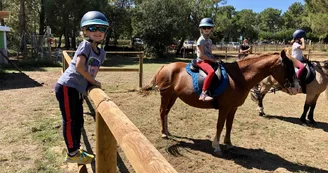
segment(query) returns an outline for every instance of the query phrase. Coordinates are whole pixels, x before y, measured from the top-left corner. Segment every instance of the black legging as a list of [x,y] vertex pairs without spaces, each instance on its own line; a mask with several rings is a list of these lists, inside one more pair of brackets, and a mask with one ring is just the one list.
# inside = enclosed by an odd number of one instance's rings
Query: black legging
[[80,148],[81,131],[83,127],[84,123],[83,114],[83,99],[82,94],[81,94],[74,88],[61,85],[57,83],[55,89],[56,97],[59,103],[60,111],[61,109],[63,128],[63,134],[66,145],[68,149],[68,152],[71,152],[75,151]]

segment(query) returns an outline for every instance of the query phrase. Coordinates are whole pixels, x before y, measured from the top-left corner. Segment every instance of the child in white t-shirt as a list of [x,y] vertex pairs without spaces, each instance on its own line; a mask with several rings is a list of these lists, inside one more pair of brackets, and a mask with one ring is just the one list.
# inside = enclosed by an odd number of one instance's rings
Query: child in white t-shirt
[[298,69],[297,73],[296,74],[297,78],[301,78],[300,77],[303,71],[305,66],[303,63],[304,62],[308,61],[307,60],[303,55],[302,49],[303,50],[306,48],[304,38],[306,34],[305,31],[301,30],[296,30],[293,34],[292,47],[292,57],[296,58],[298,60],[296,64],[295,65]]

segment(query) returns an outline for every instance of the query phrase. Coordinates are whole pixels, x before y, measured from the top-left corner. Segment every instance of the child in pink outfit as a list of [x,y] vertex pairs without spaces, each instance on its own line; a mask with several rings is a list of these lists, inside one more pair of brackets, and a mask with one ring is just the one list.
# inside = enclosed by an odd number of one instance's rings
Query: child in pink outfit
[[298,60],[295,65],[298,69],[297,73],[296,74],[297,78],[300,78],[301,75],[304,70],[305,66],[302,62],[306,62],[307,60],[303,55],[302,49],[303,50],[306,48],[305,43],[305,42],[304,38],[306,34],[305,33],[303,30],[296,30],[293,35],[292,48],[292,56]]

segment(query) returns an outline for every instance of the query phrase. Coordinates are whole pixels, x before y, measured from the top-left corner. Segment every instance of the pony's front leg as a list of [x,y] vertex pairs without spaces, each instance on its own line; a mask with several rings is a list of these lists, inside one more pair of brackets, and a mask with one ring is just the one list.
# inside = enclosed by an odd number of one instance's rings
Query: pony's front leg
[[310,110],[308,114],[308,118],[311,124],[316,124],[316,122],[313,117],[315,106],[316,108],[316,103],[315,103],[310,106]]
[[216,135],[213,140],[212,145],[212,146],[214,149],[214,153],[217,155],[222,156],[223,154],[221,149],[219,145],[220,137],[224,125],[228,114],[228,110],[224,109],[223,109],[219,111],[219,115],[217,123],[217,130]]
[[261,98],[263,97],[259,98],[258,103],[258,108],[257,108],[259,112],[259,116],[264,116],[265,114],[263,104],[263,98]]
[[233,147],[233,146],[231,142],[231,132],[234,118],[237,108],[233,108],[235,109],[232,109],[229,113],[227,117],[226,126],[226,133],[224,141],[224,145],[225,143],[228,149],[234,148]]

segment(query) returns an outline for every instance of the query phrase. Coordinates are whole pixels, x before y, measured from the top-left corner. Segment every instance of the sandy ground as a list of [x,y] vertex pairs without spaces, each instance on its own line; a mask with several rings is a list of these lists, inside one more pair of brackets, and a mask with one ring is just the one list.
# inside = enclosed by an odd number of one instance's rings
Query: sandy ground
[[[265,110],[267,115],[263,117],[258,116],[255,103],[248,98],[243,106],[237,110],[232,132],[232,142],[236,147],[230,150],[225,149],[223,158],[214,156],[211,142],[215,134],[217,111],[193,108],[178,100],[169,114],[169,129],[174,136],[167,140],[161,139],[159,115],[160,96],[158,92],[152,92],[149,96],[144,96],[134,91],[138,86],[138,74],[131,72],[119,72],[111,73],[99,73],[98,78],[103,84],[104,90],[108,95],[172,165],[179,172],[191,172],[196,173],[211,172],[215,173],[222,172],[328,172],[328,133],[327,99],[323,96],[320,97],[315,112],[315,118],[319,123],[312,127],[302,126],[298,120],[302,112],[305,95],[290,96],[280,92],[268,94],[264,101]],[[60,68],[48,71],[25,72],[25,75],[19,74],[9,74],[0,77],[0,107],[2,111],[0,126],[0,172],[77,172],[77,165],[62,163],[65,147],[61,133],[61,120],[57,103],[54,95],[53,88],[57,79],[61,75]],[[83,143],[89,145],[95,154],[95,123],[93,117],[89,115],[90,111],[85,104],[85,127],[87,138]],[[118,166],[120,172],[134,172],[126,158],[118,146],[119,154],[124,163]],[[36,138],[35,135],[44,129],[49,129],[54,134],[49,134]],[[148,81],[154,73],[147,71],[144,75],[144,82]],[[88,165],[88,172],[93,172],[95,165]]]

